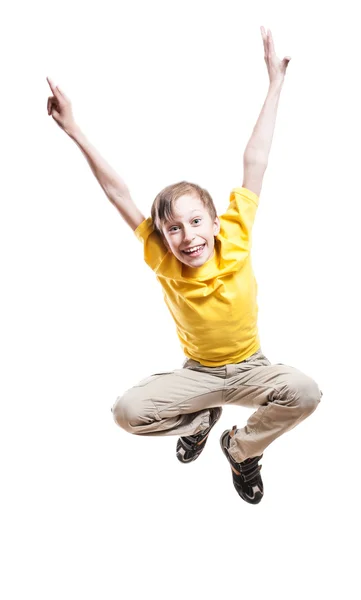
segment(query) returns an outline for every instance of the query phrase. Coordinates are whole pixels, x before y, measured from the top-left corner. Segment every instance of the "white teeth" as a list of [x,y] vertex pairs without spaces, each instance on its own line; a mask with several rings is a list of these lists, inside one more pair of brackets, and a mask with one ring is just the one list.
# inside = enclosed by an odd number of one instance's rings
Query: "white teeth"
[[189,253],[195,252],[196,251],[203,247],[203,245],[200,245],[184,251],[184,252]]

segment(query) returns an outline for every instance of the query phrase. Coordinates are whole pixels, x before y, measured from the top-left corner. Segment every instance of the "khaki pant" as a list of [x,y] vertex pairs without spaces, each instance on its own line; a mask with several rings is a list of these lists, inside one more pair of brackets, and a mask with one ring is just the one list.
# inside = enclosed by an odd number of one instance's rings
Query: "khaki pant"
[[230,454],[238,463],[250,457],[261,455],[266,447],[275,439],[298,424],[315,410],[322,396],[320,389],[313,379],[293,367],[281,364],[272,365],[260,349],[252,356],[237,364],[229,364],[218,367],[206,367],[195,361],[187,358],[182,368],[170,372],[155,374],[141,381],[122,396],[118,397],[112,409],[116,423],[130,433],[145,435],[168,435],[185,436],[198,433],[209,426],[209,408],[227,405],[238,405],[256,409],[249,419],[246,426],[238,430],[231,441]]

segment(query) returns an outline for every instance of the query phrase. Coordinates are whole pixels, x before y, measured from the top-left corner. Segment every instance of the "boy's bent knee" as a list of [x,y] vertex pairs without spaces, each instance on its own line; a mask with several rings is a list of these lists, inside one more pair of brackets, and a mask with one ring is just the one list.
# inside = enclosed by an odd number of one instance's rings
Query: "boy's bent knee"
[[290,406],[298,407],[299,411],[305,416],[307,416],[314,412],[320,402],[322,395],[323,395],[316,382],[305,374],[299,373],[296,377],[292,377],[287,383],[281,393],[283,397],[283,403],[284,403]]
[[132,402],[126,400],[125,396],[119,396],[116,401],[112,409],[113,417],[116,423],[122,428],[131,433],[132,432],[132,428],[136,422],[137,415],[133,408]]
[[134,398],[128,396],[130,395],[126,394],[118,397],[112,409],[113,417],[116,423],[125,430],[130,433],[137,433],[137,427],[147,425],[154,421],[151,415],[144,414],[145,405]]
[[302,385],[299,392],[299,400],[305,416],[312,414],[316,409],[320,402],[322,394],[316,382],[312,378],[305,376],[302,381]]

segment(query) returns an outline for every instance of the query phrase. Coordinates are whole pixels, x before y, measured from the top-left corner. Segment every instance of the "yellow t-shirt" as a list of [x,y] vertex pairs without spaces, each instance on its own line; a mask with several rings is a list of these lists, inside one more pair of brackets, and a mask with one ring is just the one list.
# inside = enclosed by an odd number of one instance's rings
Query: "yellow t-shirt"
[[251,234],[259,199],[256,194],[244,188],[237,187],[231,191],[229,207],[224,215],[220,216],[221,229],[215,240],[215,250],[212,258],[198,268],[189,267],[180,262],[165,246],[160,235],[153,229],[151,217],[142,222],[134,232],[138,239],[144,243],[144,260],[154,272],[163,289],[165,301],[175,322],[178,336],[186,356],[197,361],[206,366],[217,366],[240,362],[250,356],[260,348],[257,324],[258,309],[257,302],[257,284],[253,273],[250,254],[251,246]]

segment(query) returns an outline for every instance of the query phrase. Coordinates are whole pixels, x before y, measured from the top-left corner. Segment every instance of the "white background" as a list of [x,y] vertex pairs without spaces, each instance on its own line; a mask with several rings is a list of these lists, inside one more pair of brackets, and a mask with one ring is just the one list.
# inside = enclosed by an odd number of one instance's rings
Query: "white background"
[[[1,203],[0,226],[1,276],[1,574],[0,591],[3,599],[182,599],[186,597],[276,599],[358,597],[357,552],[352,543],[360,536],[357,488],[359,477],[359,304],[359,167],[360,155],[359,28],[355,2],[334,3],[157,1],[148,2],[8,2],[1,12]],[[150,373],[181,367],[184,357],[158,283],[142,258],[142,246],[103,193],[79,149],[47,114],[48,75],[70,96],[75,117],[87,137],[125,180],[138,207],[148,216],[153,199],[162,188],[185,178],[209,190],[220,214],[226,210],[231,189],[242,184],[242,156],[269,87],[259,26],[272,29],[278,56],[292,56],[281,97],[275,135],[253,234],[253,264],[259,288],[259,327],[263,351],[271,361],[293,365],[315,378],[324,394],[321,405],[311,417],[270,446],[263,457],[264,500],[256,508],[241,501],[232,485],[230,470],[217,441],[224,428],[244,424],[250,413],[244,408],[226,408],[198,462],[183,466],[175,459],[175,437],[132,437],[114,424],[110,410],[117,396]]]

